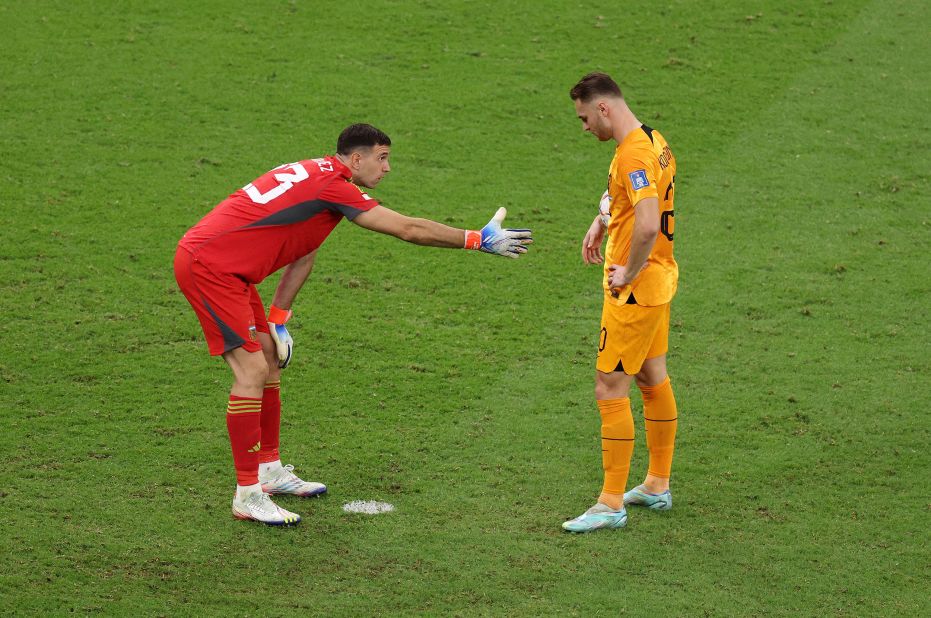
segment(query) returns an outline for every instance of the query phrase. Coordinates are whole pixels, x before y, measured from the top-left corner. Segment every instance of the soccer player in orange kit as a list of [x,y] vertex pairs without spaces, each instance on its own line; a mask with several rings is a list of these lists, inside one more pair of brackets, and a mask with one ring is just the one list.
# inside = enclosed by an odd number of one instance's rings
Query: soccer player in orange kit
[[[532,243],[530,230],[503,229],[500,225],[506,213],[502,207],[482,230],[457,229],[428,219],[409,217],[380,205],[364,188],[374,188],[390,170],[389,158],[391,142],[386,134],[367,123],[348,126],[338,137],[336,155],[310,159],[278,166],[224,199],[180,239],[173,264],[178,285],[199,318],[211,355],[221,355],[232,370],[234,380],[225,412],[237,481],[231,509],[235,518],[275,525],[291,525],[300,522],[300,516],[277,506],[268,494],[319,495],[327,490],[322,483],[305,481],[296,476],[291,465],[282,466],[279,453],[280,401],[280,372],[291,360],[293,341],[285,325],[290,318],[292,303],[311,271],[318,248],[344,217],[364,228],[424,246],[471,249],[516,258]],[[267,316],[255,285],[282,267],[283,273]]]
[[[677,422],[676,404],[666,368],[670,306],[677,287],[678,267],[673,255],[674,201],[676,160],[661,133],[641,123],[628,106],[616,82],[605,73],[588,73],[569,92],[584,129],[603,141],[614,140],[618,143],[609,170],[608,185],[599,210],[583,240],[582,257],[587,264],[605,263],[603,282],[604,300],[596,368],[595,394],[602,421],[601,428],[604,483],[596,504],[581,515],[562,524],[565,531],[581,532],[624,527],[627,522],[626,505],[642,505],[654,510],[669,510],[672,505],[669,481]],[[634,427],[629,398],[630,384],[635,380],[642,394],[650,464],[644,483],[625,493],[634,442]],[[608,239],[604,258],[600,249],[606,234]]]

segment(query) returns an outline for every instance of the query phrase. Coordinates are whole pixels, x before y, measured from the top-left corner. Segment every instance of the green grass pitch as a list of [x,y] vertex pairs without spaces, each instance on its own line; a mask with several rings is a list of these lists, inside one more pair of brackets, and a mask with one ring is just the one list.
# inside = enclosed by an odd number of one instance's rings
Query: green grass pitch
[[[931,475],[929,471],[929,100],[929,3],[881,0],[622,3],[377,1],[369,3],[109,2],[0,2],[0,429],[0,614],[13,615],[875,616],[931,614]],[[325,244],[295,308],[296,359],[283,375],[283,453],[286,463],[330,486],[330,495],[316,501],[281,500],[306,518],[296,529],[273,529],[232,520],[229,504],[234,482],[223,414],[230,375],[221,361],[208,357],[196,320],[174,283],[170,264],[178,237],[226,194],[279,163],[330,153],[343,126],[370,121],[393,137],[392,172],[373,194],[395,210],[474,229],[505,205],[512,225],[533,227],[536,243],[521,261],[416,247],[343,223]],[[601,486],[598,422],[592,391],[600,303],[599,270],[580,263],[579,244],[596,208],[613,148],[582,132],[566,92],[582,74],[599,68],[616,76],[638,118],[664,132],[678,158],[676,251],[682,274],[673,312],[669,366],[681,412],[673,484],[677,507],[667,515],[633,510],[627,530],[567,536],[558,524],[589,506]],[[377,516],[343,514],[342,503],[368,499],[391,502],[397,510]],[[645,473],[646,451],[640,417],[631,481]]]

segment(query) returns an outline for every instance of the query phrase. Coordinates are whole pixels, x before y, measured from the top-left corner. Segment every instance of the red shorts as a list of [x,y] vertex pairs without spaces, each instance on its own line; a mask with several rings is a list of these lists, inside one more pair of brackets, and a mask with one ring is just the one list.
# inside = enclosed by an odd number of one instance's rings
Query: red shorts
[[181,290],[193,308],[201,324],[211,355],[219,355],[239,347],[249,352],[261,351],[261,344],[257,338],[256,332],[269,333],[264,307],[255,286],[233,275],[216,273],[200,262],[186,249],[179,246],[176,252],[174,263],[175,277]]

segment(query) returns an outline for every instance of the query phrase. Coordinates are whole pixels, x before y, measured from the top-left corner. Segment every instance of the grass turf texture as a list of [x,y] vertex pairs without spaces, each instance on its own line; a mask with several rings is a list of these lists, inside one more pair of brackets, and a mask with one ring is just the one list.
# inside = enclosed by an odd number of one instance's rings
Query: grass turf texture
[[[372,2],[364,14],[277,1],[255,9],[227,3],[6,3],[0,7],[2,87],[0,305],[2,312],[0,490],[0,611],[22,613],[348,615],[426,613],[461,615],[615,614],[730,615],[915,615],[929,612],[928,304],[928,81],[927,4],[854,0],[843,2],[670,3],[621,11],[563,4]],[[511,224],[534,228],[536,245],[522,261],[414,247],[343,223],[321,249],[314,274],[295,305],[296,358],[283,377],[285,460],[331,488],[319,501],[280,500],[306,517],[297,529],[276,530],[234,521],[228,511],[234,481],[223,419],[229,372],[206,352],[194,316],[175,287],[170,263],[178,237],[222,197],[278,163],[332,152],[339,129],[354,121],[372,122],[393,136],[393,173],[373,194],[400,211],[476,229],[504,204]],[[634,510],[626,531],[569,537],[558,524],[588,507],[599,488],[598,419],[591,392],[600,298],[598,269],[582,266],[577,245],[596,210],[612,148],[582,133],[565,92],[592,68],[614,73],[641,120],[663,131],[679,158],[676,241],[682,275],[673,315],[670,364],[681,415],[674,481],[676,509],[664,515]],[[344,514],[340,505],[358,498],[391,501],[397,512],[375,517]],[[646,455],[640,418],[631,484],[642,478]]]

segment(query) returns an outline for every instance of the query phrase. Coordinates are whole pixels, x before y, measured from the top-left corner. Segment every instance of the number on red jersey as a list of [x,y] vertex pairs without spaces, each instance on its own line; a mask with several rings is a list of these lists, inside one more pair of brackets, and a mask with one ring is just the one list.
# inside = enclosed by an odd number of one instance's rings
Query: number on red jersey
[[309,174],[305,168],[299,162],[282,165],[271,171],[282,169],[290,168],[290,172],[282,172],[274,174],[274,179],[280,183],[264,193],[260,192],[252,183],[247,184],[243,189],[253,202],[264,205],[280,196],[294,186],[294,184],[308,178]]

